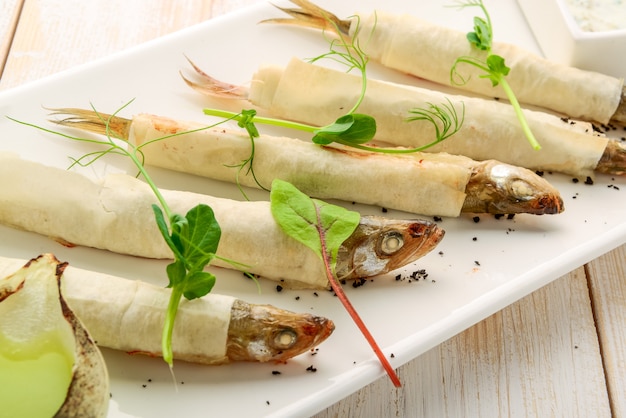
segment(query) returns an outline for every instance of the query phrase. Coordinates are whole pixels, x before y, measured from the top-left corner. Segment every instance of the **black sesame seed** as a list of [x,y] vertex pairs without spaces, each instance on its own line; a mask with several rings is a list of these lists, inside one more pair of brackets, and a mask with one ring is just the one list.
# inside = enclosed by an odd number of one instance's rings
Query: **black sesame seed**
[[360,278],[353,281],[352,286],[353,288],[357,288],[363,286],[367,281],[367,280],[363,278]]
[[472,218],[475,223],[479,223],[480,219],[480,217],[476,216],[475,216]]

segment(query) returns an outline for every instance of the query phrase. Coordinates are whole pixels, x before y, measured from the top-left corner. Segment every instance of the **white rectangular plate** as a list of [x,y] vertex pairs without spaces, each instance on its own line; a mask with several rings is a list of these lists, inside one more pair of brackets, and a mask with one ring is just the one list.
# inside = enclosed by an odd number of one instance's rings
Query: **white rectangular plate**
[[[565,203],[565,213],[557,216],[518,215],[511,220],[482,216],[476,224],[469,215],[440,222],[447,233],[439,248],[410,267],[357,288],[347,287],[347,294],[394,365],[400,366],[477,322],[571,270],[623,243],[626,235],[626,184],[622,178],[598,177],[593,185],[574,183],[566,176],[545,174],[560,189]],[[103,349],[111,375],[111,416],[291,416],[309,416],[329,406],[383,375],[380,365],[336,298],[325,292],[275,290],[275,283],[262,282],[262,293],[239,273],[217,269],[218,283],[213,292],[231,294],[251,302],[270,303],[283,308],[323,315],[335,320],[337,330],[315,355],[304,354],[284,365],[262,364],[236,364],[214,367],[177,363],[175,369],[176,387],[166,365],[160,360]],[[178,71],[189,69],[185,55],[218,79],[239,84],[246,83],[261,63],[285,64],[293,55],[306,59],[327,51],[327,45],[318,32],[256,23],[262,19],[282,15],[268,3],[191,28],[106,59],[0,94],[0,114],[34,123],[46,125],[46,107],[88,107],[91,103],[101,111],[110,113],[134,97],[135,101],[123,113],[124,117],[143,112],[194,120],[203,120],[202,109],[210,103],[184,85]],[[0,227],[0,255],[27,259],[48,251],[75,266],[165,285],[164,262],[138,259],[87,248],[66,248],[44,237]],[[65,168],[69,164],[68,156],[77,157],[89,151],[87,147],[27,128],[2,117],[0,121],[0,149],[14,151],[26,158]],[[498,41],[517,43],[537,52],[538,48],[514,0],[488,1]],[[445,2],[388,0],[383,7],[390,12],[406,12],[469,32],[476,9],[460,11],[445,7]],[[240,199],[236,187],[161,170],[151,170],[161,186],[203,192]],[[317,3],[342,17],[375,9],[374,0],[337,2],[321,0]],[[415,80],[371,65],[371,75],[414,84]],[[396,274],[406,277],[419,268],[429,272],[426,280],[395,280]],[[97,176],[120,168],[106,164],[81,171]],[[359,207],[363,212],[381,214],[380,208]],[[266,199],[266,193],[256,192],[251,196]],[[410,216],[389,211],[388,216]],[[305,370],[313,365],[317,372]]]

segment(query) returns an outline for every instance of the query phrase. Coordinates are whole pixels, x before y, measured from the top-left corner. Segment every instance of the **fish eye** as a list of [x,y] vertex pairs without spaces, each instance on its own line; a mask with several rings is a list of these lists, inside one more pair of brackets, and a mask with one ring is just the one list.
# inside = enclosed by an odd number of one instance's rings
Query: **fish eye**
[[275,348],[282,349],[282,350],[291,348],[295,344],[297,340],[297,333],[293,329],[289,328],[284,328],[277,333],[274,337],[274,344]]
[[522,179],[517,179],[512,182],[510,187],[512,192],[517,198],[522,200],[527,199],[533,196],[534,192],[533,187],[529,183]]
[[384,234],[380,243],[380,250],[383,254],[388,255],[392,255],[403,247],[404,243],[404,239],[401,233],[397,231],[391,231]]

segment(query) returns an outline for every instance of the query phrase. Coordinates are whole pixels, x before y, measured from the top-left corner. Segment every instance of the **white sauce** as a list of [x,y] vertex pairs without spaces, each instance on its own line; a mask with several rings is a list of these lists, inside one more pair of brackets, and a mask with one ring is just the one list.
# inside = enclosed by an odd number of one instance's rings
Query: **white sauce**
[[588,32],[596,32],[622,29],[626,29],[626,0],[566,0],[566,3],[572,15],[581,29]]

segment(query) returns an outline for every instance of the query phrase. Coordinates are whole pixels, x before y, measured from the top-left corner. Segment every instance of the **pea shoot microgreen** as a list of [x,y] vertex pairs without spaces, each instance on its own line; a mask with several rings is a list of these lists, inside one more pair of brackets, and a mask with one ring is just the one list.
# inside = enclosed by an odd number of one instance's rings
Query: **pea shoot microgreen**
[[130,101],[111,115],[102,116],[92,107],[104,125],[105,139],[84,138],[74,136],[11,118],[15,122],[72,140],[104,146],[101,150],[88,153],[77,159],[72,158],[72,165],[88,166],[106,155],[122,155],[130,159],[155,195],[159,204],[152,204],[152,208],[159,231],[173,254],[174,261],[165,268],[169,282],[167,286],[173,290],[168,303],[161,341],[163,358],[169,366],[173,367],[172,336],[174,324],[180,302],[183,297],[189,300],[202,297],[211,291],[216,281],[216,277],[212,273],[205,271],[205,267],[215,258],[223,260],[238,268],[245,267],[242,263],[222,258],[216,254],[221,235],[221,229],[210,206],[202,204],[196,205],[184,215],[173,212],[167,202],[143,165],[143,155],[140,147],[136,147],[126,142],[127,148],[118,144],[110,124],[111,120],[123,109],[130,104]]
[[274,218],[284,232],[309,248],[317,254],[324,264],[326,275],[333,290],[363,334],[396,387],[400,388],[401,384],[396,374],[371,334],[347,297],[341,285],[337,279],[335,271],[338,251],[341,245],[355,230],[359,226],[360,213],[311,198],[289,183],[281,180],[273,180],[270,194],[271,210]]
[[461,85],[465,84],[470,80],[461,75],[457,68],[459,64],[469,64],[485,72],[478,77],[487,79],[491,81],[493,87],[500,85],[504,91],[516,114],[525,135],[532,147],[536,150],[542,149],[531,130],[517,98],[506,78],[510,71],[510,67],[507,66],[503,57],[492,53],[493,35],[493,25],[489,14],[482,0],[468,0],[459,2],[456,7],[460,8],[473,7],[477,7],[481,9],[485,17],[484,18],[477,16],[474,17],[474,31],[467,34],[467,39],[469,43],[479,50],[485,53],[484,58],[475,56],[466,56],[458,57],[451,69],[450,76],[452,84]]

